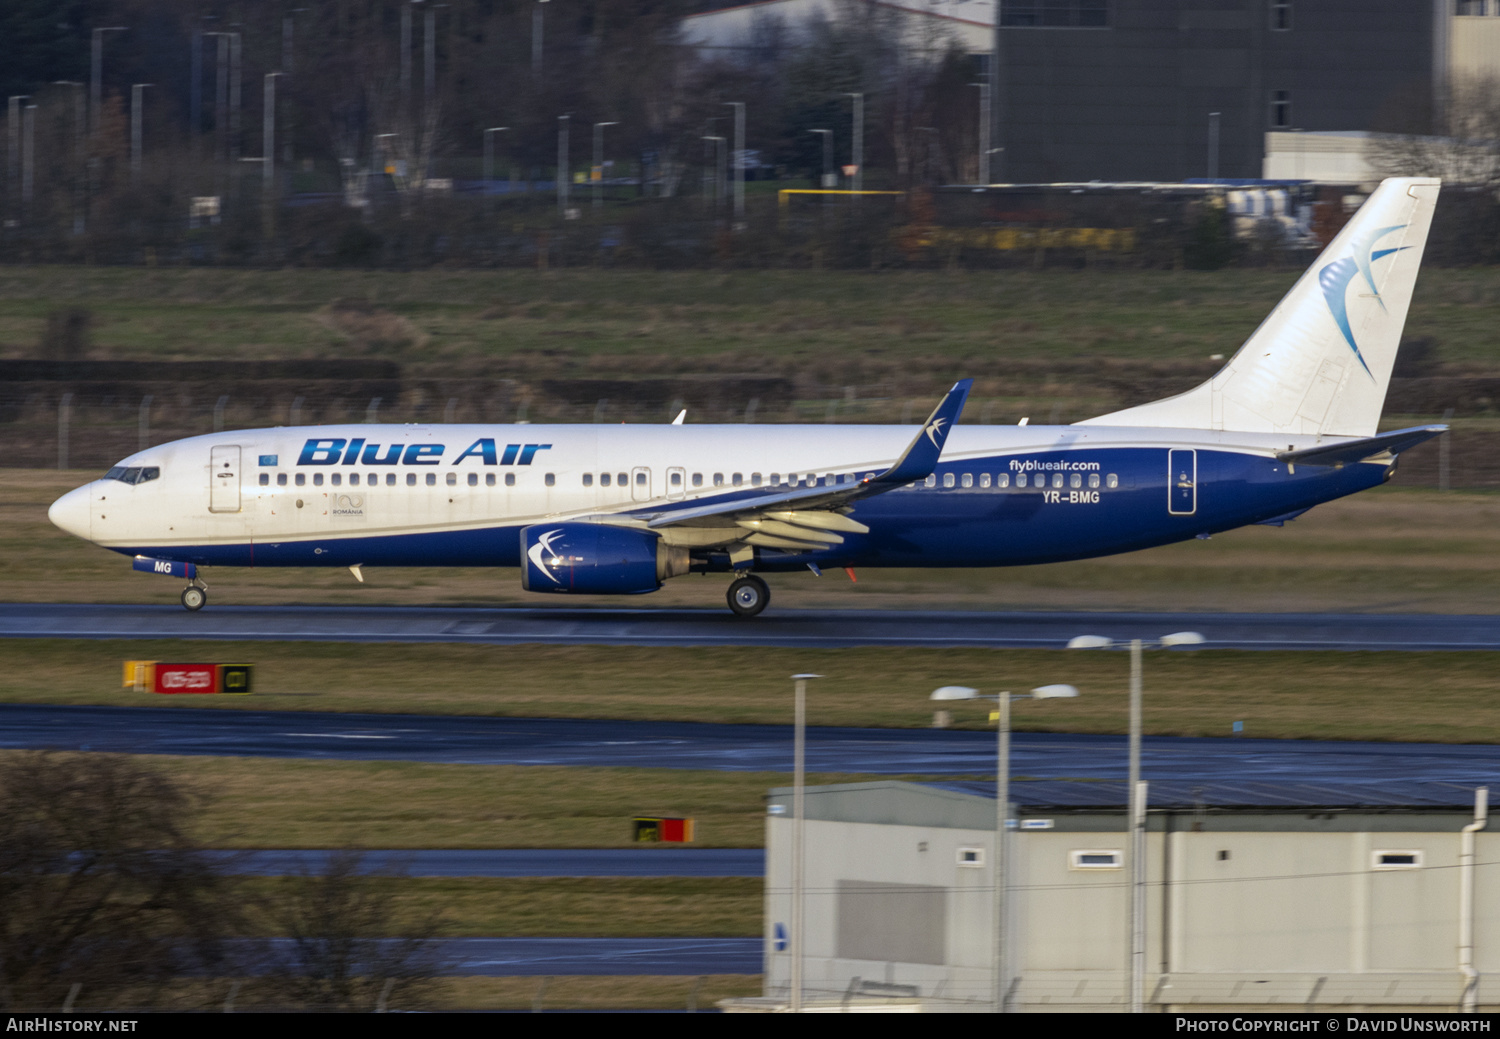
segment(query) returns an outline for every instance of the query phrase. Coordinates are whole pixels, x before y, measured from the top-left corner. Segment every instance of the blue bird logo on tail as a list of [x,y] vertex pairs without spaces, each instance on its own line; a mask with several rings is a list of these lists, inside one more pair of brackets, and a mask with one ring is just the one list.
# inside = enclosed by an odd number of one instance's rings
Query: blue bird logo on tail
[[1318,273],[1318,281],[1331,314],[1350,348],[1368,375],[1374,377],[1356,342],[1348,317],[1346,297],[1347,289],[1356,276],[1361,276],[1369,288],[1371,294],[1384,311],[1385,306],[1374,278],[1373,263],[1408,246],[1376,250],[1372,247],[1382,238],[1408,226],[1404,224],[1379,228],[1353,242],[1350,256],[1325,265]]

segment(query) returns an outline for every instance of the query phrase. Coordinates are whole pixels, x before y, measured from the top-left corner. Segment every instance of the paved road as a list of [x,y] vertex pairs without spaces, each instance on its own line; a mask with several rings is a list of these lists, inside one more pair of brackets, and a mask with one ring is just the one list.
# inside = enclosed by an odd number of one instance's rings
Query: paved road
[[[529,765],[606,766],[790,772],[791,727],[662,722],[280,712],[228,709],[0,704],[0,747],[106,751],[128,753]],[[1290,782],[1340,784],[1440,783],[1500,785],[1500,746],[1154,737],[1145,740],[1145,776],[1153,780],[1193,783]],[[861,772],[881,774],[992,775],[995,761],[994,735],[982,732],[814,727],[808,733],[808,767],[815,772]],[[1013,771],[1019,777],[1122,779],[1126,771],[1126,740],[1119,736],[1024,733],[1012,738]]]
[[0,637],[161,638],[260,640],[516,643],[689,646],[733,645],[826,648],[882,646],[1056,648],[1078,633],[1099,634],[1121,639],[1157,637],[1178,630],[1199,630],[1213,647],[1247,649],[1328,649],[1449,650],[1500,649],[1500,615],[1361,614],[1012,613],[862,610],[772,610],[751,621],[736,619],[725,610],[532,608],[488,609],[461,608],[290,606],[284,607],[212,606],[195,615],[175,606],[0,604]]
[[[361,856],[361,870],[373,873],[389,871],[415,877],[761,877],[764,873],[764,852],[759,849],[715,849],[652,846],[620,849],[468,849],[446,850],[373,850]],[[325,850],[282,849],[241,852],[215,852],[215,857],[236,874],[273,876],[322,871],[333,853]]]

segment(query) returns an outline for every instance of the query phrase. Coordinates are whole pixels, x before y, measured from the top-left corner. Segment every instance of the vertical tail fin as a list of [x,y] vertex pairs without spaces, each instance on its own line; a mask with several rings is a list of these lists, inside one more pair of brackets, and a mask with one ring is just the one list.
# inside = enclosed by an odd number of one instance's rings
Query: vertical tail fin
[[1369,436],[1376,432],[1440,186],[1438,179],[1405,178],[1385,180],[1225,367],[1210,380],[1184,394],[1088,420],[1081,424],[1181,427],[1256,432]]

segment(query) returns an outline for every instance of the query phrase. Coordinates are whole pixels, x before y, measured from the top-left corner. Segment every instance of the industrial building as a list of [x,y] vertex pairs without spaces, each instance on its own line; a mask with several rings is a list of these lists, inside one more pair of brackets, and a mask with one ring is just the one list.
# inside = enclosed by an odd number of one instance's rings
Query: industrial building
[[[1483,796],[1470,786],[1375,782],[1341,786],[1265,783],[1222,788],[1153,783],[1145,828],[1142,1001],[1148,1011],[1336,1008],[1346,1010],[1500,1008],[1500,833],[1488,831]],[[805,830],[803,1008],[991,1011],[995,986],[994,841],[997,817],[992,784],[884,782],[808,787]],[[1009,846],[1006,1008],[1013,1011],[1118,1011],[1130,1006],[1130,899],[1123,783],[1038,781],[1011,784],[1016,803]],[[793,930],[793,791],[777,788],[768,796],[764,999],[735,1002],[730,1010],[776,1010],[788,1006],[799,937]]]
[[[684,19],[683,40],[703,52],[754,61],[758,40],[793,39],[809,19],[891,19],[893,11],[914,55],[948,41],[975,56],[977,76],[985,76],[992,49],[998,61],[991,182],[1176,181],[1196,177],[1316,179],[1340,183],[1364,183],[1371,175],[1347,154],[1357,143],[1327,139],[1296,143],[1267,135],[1351,133],[1436,126],[1457,83],[1500,75],[1500,0],[932,0],[773,0],[715,8]],[[1332,164],[1329,178],[1320,177],[1325,150]]]

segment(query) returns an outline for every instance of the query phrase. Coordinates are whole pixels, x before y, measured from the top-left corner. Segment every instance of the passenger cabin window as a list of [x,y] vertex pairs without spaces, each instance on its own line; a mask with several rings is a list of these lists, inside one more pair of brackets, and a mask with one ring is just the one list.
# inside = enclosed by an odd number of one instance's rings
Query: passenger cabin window
[[319,473],[314,474],[313,482],[315,486],[322,486],[324,482],[323,474]]
[[555,474],[551,473],[545,474],[544,482],[546,486],[550,487],[555,486],[556,481]]
[[991,475],[988,473],[982,473],[979,478],[979,484],[981,488],[989,488],[991,485]]
[[287,475],[284,473],[277,473],[277,485],[283,487],[287,485]]
[[944,488],[952,488],[955,486],[956,480],[955,474],[951,473],[946,473],[943,477],[943,484]]
[[341,486],[342,482],[342,475],[338,473],[331,474],[330,481],[332,486]]
[[1075,489],[1082,486],[1082,474],[1074,473],[1069,476],[1069,487]]
[[1113,489],[1117,488],[1119,484],[1117,474],[1112,473],[1107,475],[1105,483],[1108,489]]
[[417,477],[415,473],[408,473],[406,476],[406,485],[409,486],[417,486]]
[[713,486],[718,487],[724,485],[724,473],[713,473]]
[[268,473],[261,473],[259,476],[259,486],[268,486],[270,482],[269,475]]
[[496,484],[496,478],[494,473],[487,473],[485,476],[485,485],[488,487],[494,487]]
[[1052,488],[1061,488],[1063,485],[1063,473],[1054,473],[1052,477]]
[[479,484],[478,474],[474,472],[467,473],[467,486],[474,487]]
[[360,475],[357,473],[351,473],[349,476],[349,480],[350,486],[360,486]]
[[1008,488],[1010,484],[1010,475],[1006,473],[1003,473],[996,476],[996,486],[1000,488]]
[[733,486],[738,487],[743,485],[743,476],[739,473],[734,473],[732,476],[732,482]]
[[752,473],[750,477],[751,485],[757,487],[762,485],[762,474],[758,473]]
[[[397,482],[396,473],[387,473],[385,481],[386,486],[396,486]],[[372,476],[372,483],[374,478]]]
[[600,486],[607,487],[611,486],[611,474],[607,473],[601,473],[599,478]]
[[936,486],[937,480],[935,474],[929,474],[925,479],[924,484],[926,487],[931,488]]
[[1100,487],[1101,479],[1100,474],[1096,473],[1089,474],[1088,482],[1088,486],[1093,489],[1096,489]]
[[436,478],[436,474],[430,472],[425,475],[425,482],[427,486],[436,486],[437,481]]
[[1020,488],[1024,488],[1028,486],[1028,474],[1023,472],[1016,475],[1016,487]]
[[457,486],[457,474],[453,472],[446,473],[446,486]]
[[682,485],[682,474],[674,471],[669,476],[669,485],[673,488],[680,488]]
[[961,482],[961,486],[965,488],[971,488],[973,485],[973,475],[968,473],[962,474]]
[[772,486],[777,486],[780,481],[780,474],[772,473],[769,478],[769,484]]
[[505,476],[505,486],[510,487],[515,486],[516,478],[514,473],[507,473]]
[[305,485],[306,481],[306,474],[298,472],[295,476],[295,485],[300,487]]
[[694,473],[692,476],[692,486],[696,488],[703,486],[703,474],[699,473]]
[[637,486],[645,486],[647,482],[647,476],[645,472],[637,472],[635,475],[635,482]]
[[629,485],[628,474],[622,472],[617,474],[617,485],[621,487],[626,487]]
[[582,485],[585,487],[591,487],[593,484],[593,474],[587,473],[582,475]]

